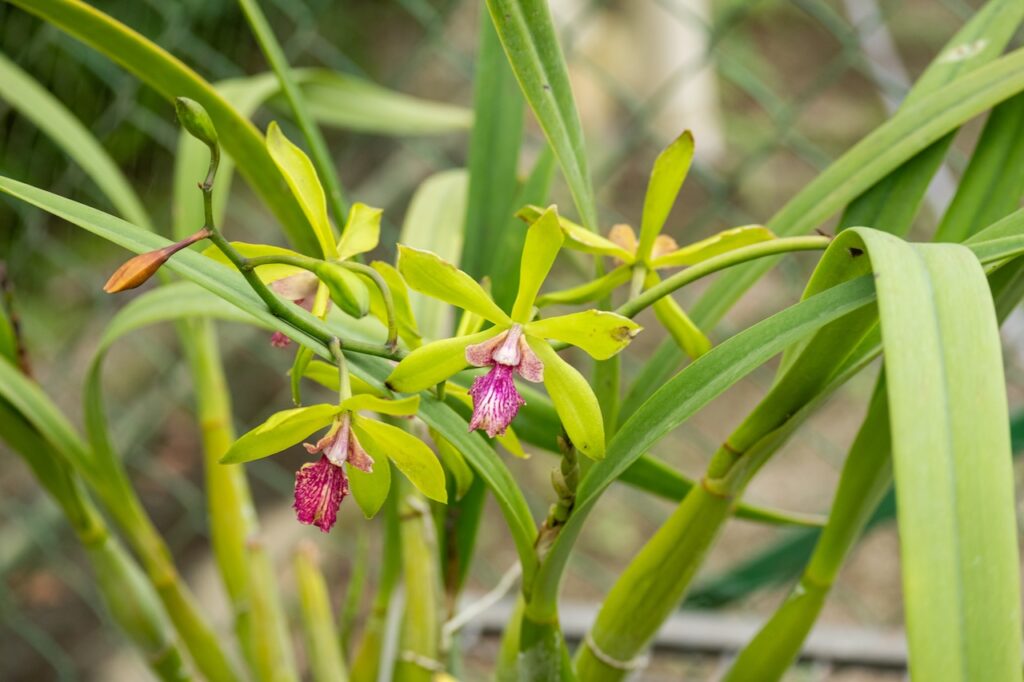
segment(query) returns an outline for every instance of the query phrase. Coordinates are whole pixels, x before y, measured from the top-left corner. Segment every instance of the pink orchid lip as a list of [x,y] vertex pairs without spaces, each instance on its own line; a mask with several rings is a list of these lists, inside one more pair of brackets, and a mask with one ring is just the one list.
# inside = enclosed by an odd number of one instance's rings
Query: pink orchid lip
[[516,389],[513,380],[514,367],[496,363],[488,373],[475,379],[469,392],[473,399],[474,405],[473,413],[469,426],[471,431],[482,427],[491,438],[504,434],[509,425],[525,402]]
[[351,414],[346,412],[336,420],[329,431],[314,444],[304,443],[305,449],[311,454],[322,454],[317,462],[304,464],[296,474],[294,508],[301,523],[315,525],[324,532],[328,532],[335,522],[340,504],[349,493],[349,483],[344,466],[349,464],[367,473],[372,473],[374,460],[362,447],[351,427]]

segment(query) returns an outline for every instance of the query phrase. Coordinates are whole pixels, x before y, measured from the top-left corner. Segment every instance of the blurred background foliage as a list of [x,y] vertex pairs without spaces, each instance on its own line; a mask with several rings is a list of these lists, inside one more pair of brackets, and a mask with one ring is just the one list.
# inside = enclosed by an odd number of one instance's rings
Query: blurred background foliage
[[[891,111],[915,76],[978,4],[959,0],[557,0],[552,3],[570,65],[605,226],[638,220],[648,171],[656,153],[683,128],[694,130],[698,160],[665,230],[683,244],[726,227],[760,221]],[[117,668],[118,635],[96,625],[105,618],[70,533],[17,458],[0,448],[0,677],[6,680],[111,679],[114,670],[138,671],[130,659]],[[359,76],[403,93],[464,107],[471,107],[478,5],[468,0],[264,0],[263,5],[293,66],[320,66]],[[117,346],[106,383],[114,433],[139,488],[198,593],[221,600],[209,562],[198,445],[187,376],[170,328],[140,333]],[[103,325],[125,300],[103,295],[101,285],[125,253],[26,206],[0,198],[0,244],[36,377],[77,420],[82,378]],[[131,178],[161,231],[168,233],[171,179],[178,129],[170,105],[104,57],[20,11],[0,3],[0,51],[71,107]],[[328,128],[327,138],[349,196],[386,210],[380,258],[388,258],[414,190],[431,174],[466,165],[467,130],[424,136],[384,136]],[[239,8],[229,0],[102,0],[93,4],[144,34],[213,82],[268,70]],[[872,377],[862,375],[831,400],[754,482],[747,499],[809,513],[827,510],[845,449],[864,413]],[[565,594],[570,602],[596,601],[671,506],[627,489],[612,489],[571,566]],[[851,558],[823,614],[823,622],[889,628],[901,622],[895,530],[884,522],[874,527]],[[98,189],[32,124],[0,99],[0,173],[111,211]],[[270,347],[264,334],[222,324],[222,344],[240,429],[289,403],[286,372],[292,357]],[[754,547],[769,550],[795,533],[733,520],[708,565],[690,601],[759,617],[771,612],[785,591],[785,580],[753,592],[723,584],[723,574]],[[688,473],[698,473],[716,445],[769,387],[771,366],[752,374],[663,442],[657,454]],[[316,531],[294,527],[289,507],[292,473],[303,456],[294,453],[249,466],[271,546],[278,537],[282,558],[298,532],[313,537]],[[789,258],[742,301],[713,337],[715,341],[797,299],[813,259]],[[336,600],[341,600],[357,543],[379,541],[377,531],[347,504],[336,534],[319,539]],[[278,227],[243,185],[236,183],[224,229],[234,239],[281,241]],[[918,218],[917,237],[930,232],[981,126],[976,120],[963,129]],[[477,591],[491,588],[515,560],[509,541],[501,534],[486,534],[471,580]],[[716,655],[659,658],[643,679],[680,679],[680,672],[705,678],[721,661]],[[548,503],[548,458],[509,462],[538,514]],[[1012,318],[1005,331],[1012,411],[1020,408],[1024,385],[1020,321]],[[795,669],[794,679],[900,679],[901,673],[836,670],[817,664]],[[639,337],[624,358],[627,376],[661,339],[653,331]],[[542,147],[539,132],[530,121],[523,172]],[[273,101],[255,116],[259,127],[288,115]],[[496,644],[489,640],[470,647],[471,659],[489,660]],[[558,180],[553,195],[564,211],[572,205]],[[563,266],[552,285],[569,284],[576,273]],[[679,296],[685,306],[701,289]]]

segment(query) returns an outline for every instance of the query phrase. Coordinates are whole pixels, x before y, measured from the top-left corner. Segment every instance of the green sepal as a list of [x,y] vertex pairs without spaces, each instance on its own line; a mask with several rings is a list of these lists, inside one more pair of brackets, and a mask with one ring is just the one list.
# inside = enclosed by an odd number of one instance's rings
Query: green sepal
[[553,304],[577,304],[594,301],[604,298],[617,288],[630,281],[632,270],[631,265],[620,265],[599,278],[578,286],[558,291],[542,294],[536,301],[536,306],[541,307]]
[[370,292],[365,282],[360,276],[338,263],[324,262],[316,268],[315,273],[328,289],[332,301],[343,311],[351,316],[359,318],[364,317],[370,310]]
[[294,196],[298,201],[307,219],[312,226],[324,257],[332,259],[337,258],[337,249],[327,211],[325,192],[320,182],[313,164],[306,154],[289,140],[280,129],[276,122],[271,122],[266,132],[266,149],[281,172]]
[[661,231],[669,215],[690,167],[694,151],[693,135],[688,131],[684,131],[681,135],[659,154],[653,166],[645,197],[636,259],[642,262],[648,262],[655,239]]
[[237,439],[219,461],[223,464],[242,463],[259,459],[282,451],[330,424],[341,410],[340,406],[329,404],[320,404],[311,406],[295,408],[275,413],[264,422]]
[[[566,240],[566,246],[574,250],[617,258],[625,263],[630,264],[634,262],[634,255],[617,244],[559,215],[559,223]],[[517,211],[516,216],[528,223],[532,224],[542,215],[545,209],[532,205],[528,205]]]
[[[352,494],[364,515],[368,519],[374,517],[386,501],[391,485],[391,465],[386,458],[375,459],[371,473],[366,473],[353,466],[346,467]],[[365,443],[360,438],[360,443],[369,451]]]
[[393,416],[412,416],[419,410],[420,397],[416,395],[400,399],[386,399],[365,393],[352,396],[341,402],[340,408],[351,411],[366,410]]
[[344,230],[337,244],[337,259],[346,260],[356,255],[365,253],[375,248],[379,242],[382,209],[371,207],[362,203],[354,203],[350,210]]
[[365,450],[381,463],[390,459],[396,466],[422,494],[429,498],[442,503],[447,501],[446,485],[444,472],[435,454],[419,439],[397,427],[353,415],[352,426]]
[[398,244],[398,268],[410,288],[460,308],[474,312],[495,324],[510,324],[511,320],[472,277],[433,253]]
[[545,339],[554,339],[580,348],[592,357],[599,360],[605,360],[615,355],[629,344],[632,339],[641,331],[642,327],[630,319],[612,312],[590,310],[539,320],[524,325],[524,331],[527,335]]
[[527,335],[527,342],[544,365],[544,381],[562,425],[576,449],[594,459],[603,459],[605,451],[605,440],[602,414],[598,401],[586,379],[574,368],[561,358],[547,342]]
[[529,226],[521,257],[519,288],[512,310],[511,316],[514,321],[522,323],[530,320],[532,316],[533,306],[540,289],[550,270],[564,241],[564,237],[559,225],[557,210],[552,206],[547,209]]
[[400,361],[386,381],[387,386],[394,390],[405,393],[417,392],[431,387],[464,369],[468,364],[465,357],[466,346],[483,342],[503,331],[506,327],[491,327],[490,329],[472,335],[439,340],[419,347]]
[[657,268],[691,266],[715,256],[746,246],[776,238],[773,232],[767,228],[759,225],[749,225],[728,229],[703,240],[689,244],[681,248],[659,256],[651,261],[651,268]]
[[[658,299],[652,307],[657,318],[673,338],[677,344],[691,359],[695,359],[710,350],[712,346],[711,341],[678,304],[671,294]],[[645,281],[645,286],[649,288],[657,284],[660,280],[657,274],[651,270]]]

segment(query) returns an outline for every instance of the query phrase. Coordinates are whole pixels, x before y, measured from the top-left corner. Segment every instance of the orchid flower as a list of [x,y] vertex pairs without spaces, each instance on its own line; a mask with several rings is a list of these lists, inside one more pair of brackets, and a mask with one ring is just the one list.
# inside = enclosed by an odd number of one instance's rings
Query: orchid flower
[[358,393],[336,404],[320,404],[278,412],[237,440],[222,458],[220,463],[244,463],[274,454],[302,441],[320,429],[329,428],[314,444],[303,443],[307,453],[320,456],[314,461],[304,464],[296,473],[294,507],[298,520],[328,532],[335,523],[341,502],[351,493],[367,518],[374,516],[386,499],[391,483],[391,462],[428,498],[441,502],[447,501],[445,474],[436,456],[423,442],[402,429],[359,415],[360,410],[396,416],[413,416],[419,408],[419,396],[414,396],[398,400],[388,400],[369,393]]
[[[620,224],[612,227],[606,238],[563,218],[558,219],[568,248],[614,259],[618,265],[602,277],[576,287],[543,295],[537,301],[538,305],[581,303],[600,299],[633,279],[637,287],[635,294],[660,282],[659,270],[675,267],[686,267],[741,247],[776,238],[771,231],[761,225],[750,225],[729,229],[703,240],[680,247],[672,237],[661,233],[691,164],[694,147],[692,135],[687,130],[660,154],[653,167],[645,198],[639,238],[630,225]],[[664,296],[652,306],[657,317],[684,351],[694,359],[710,349],[711,343],[671,296]],[[544,209],[527,205],[516,214],[528,222],[535,220]]]
[[470,365],[489,368],[487,373],[477,378],[469,392],[473,399],[472,429],[481,428],[493,437],[503,434],[524,403],[513,382],[515,374],[529,382],[544,382],[568,436],[578,450],[595,459],[603,456],[605,443],[600,406],[588,382],[573,367],[559,357],[549,339],[579,347],[597,360],[608,359],[624,348],[641,329],[634,321],[614,313],[592,310],[544,319],[535,319],[535,299],[565,239],[553,206],[541,214],[530,226],[522,254],[519,287],[510,315],[501,309],[474,279],[434,254],[399,244],[398,268],[410,288],[476,314],[494,325],[480,332],[431,342],[414,350],[398,364],[388,379],[388,386],[400,392],[416,392],[440,383]]

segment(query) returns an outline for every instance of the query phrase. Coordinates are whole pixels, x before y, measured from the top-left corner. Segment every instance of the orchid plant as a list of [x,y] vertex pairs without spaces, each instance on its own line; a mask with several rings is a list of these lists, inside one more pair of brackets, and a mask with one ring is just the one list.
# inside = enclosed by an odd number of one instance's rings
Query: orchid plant
[[[540,0],[488,0],[480,28],[481,76],[471,114],[343,78],[291,69],[257,0],[238,0],[273,72],[216,87],[139,34],[79,0],[9,0],[114,58],[173,102],[185,132],[177,159],[174,239],[159,236],[126,180],[97,176],[123,219],[3,176],[0,191],[136,253],[103,287],[112,294],[161,280],[122,308],[107,327],[85,381],[83,436],[31,377],[8,295],[0,308],[0,432],[62,509],[81,542],[111,616],[161,680],[297,680],[308,669],[316,680],[449,680],[461,674],[459,630],[518,585],[495,668],[499,680],[620,680],[642,668],[658,630],[682,600],[729,518],[812,529],[820,536],[791,594],[733,662],[727,680],[779,680],[799,653],[850,550],[888,489],[896,489],[911,675],[920,680],[1019,680],[1021,653],[1020,579],[1007,399],[998,328],[1022,298],[1024,139],[1018,133],[1024,94],[1024,52],[1001,54],[1024,17],[1021,3],[991,0],[957,33],[911,90],[907,104],[766,219],[681,246],[665,230],[693,158],[694,138],[686,131],[654,160],[638,230],[617,224],[602,237],[585,145],[566,67],[546,4]],[[175,321],[192,378],[203,447],[211,544],[233,617],[234,641],[218,630],[187,585],[124,467],[103,406],[102,359],[121,336],[161,321]],[[403,110],[408,130],[428,111],[452,131],[472,125],[468,173],[429,178],[413,198],[401,238],[382,239],[382,210],[348,200],[308,98],[333,89],[340,107],[362,96],[389,116],[366,115],[358,129],[385,132]],[[884,363],[826,516],[814,516],[744,503],[746,486],[809,416],[852,377],[875,370]],[[617,482],[678,505],[614,582],[575,648],[560,626],[560,593],[569,562],[604,491]],[[290,370],[293,405],[268,406],[262,422],[238,438],[213,319],[243,322],[271,332],[274,347],[296,347]],[[309,457],[294,474],[295,584],[306,656],[298,658],[243,464],[302,445]],[[661,440],[734,384],[778,354],[783,356],[767,394],[709,457],[706,471],[695,481],[658,459]],[[821,252],[800,301],[724,339],[715,324],[779,257]],[[933,244],[903,239],[959,125],[992,110]],[[484,599],[466,605],[463,590],[482,528],[487,498],[496,502],[517,563]],[[227,239],[219,227],[236,167],[278,220],[289,247]],[[83,141],[92,137],[67,108],[23,73],[0,73],[28,95],[14,104],[31,119],[60,121]],[[343,611],[310,543],[340,525],[351,577]],[[536,519],[523,491],[522,459],[536,451],[556,456],[545,517]],[[545,148],[524,180],[507,160],[519,157],[526,104],[543,130]],[[301,141],[272,122],[263,134],[249,121],[259,102],[279,92]],[[547,285],[550,273],[571,255],[594,276],[560,291]],[[644,334],[667,337],[649,358],[629,347],[641,328],[634,318],[651,308],[657,320]],[[681,288],[719,273],[688,313],[672,297]],[[573,202],[557,208],[548,199],[555,162]],[[307,379],[337,395],[304,405]],[[359,613],[367,572],[375,573],[373,604]],[[350,494],[367,520],[338,516]],[[620,353],[640,368],[625,391]],[[814,231],[841,210],[835,236]],[[377,558],[362,540],[371,529],[381,536]],[[555,303],[580,309],[547,316]],[[451,309],[463,310],[457,326],[447,324]]]

